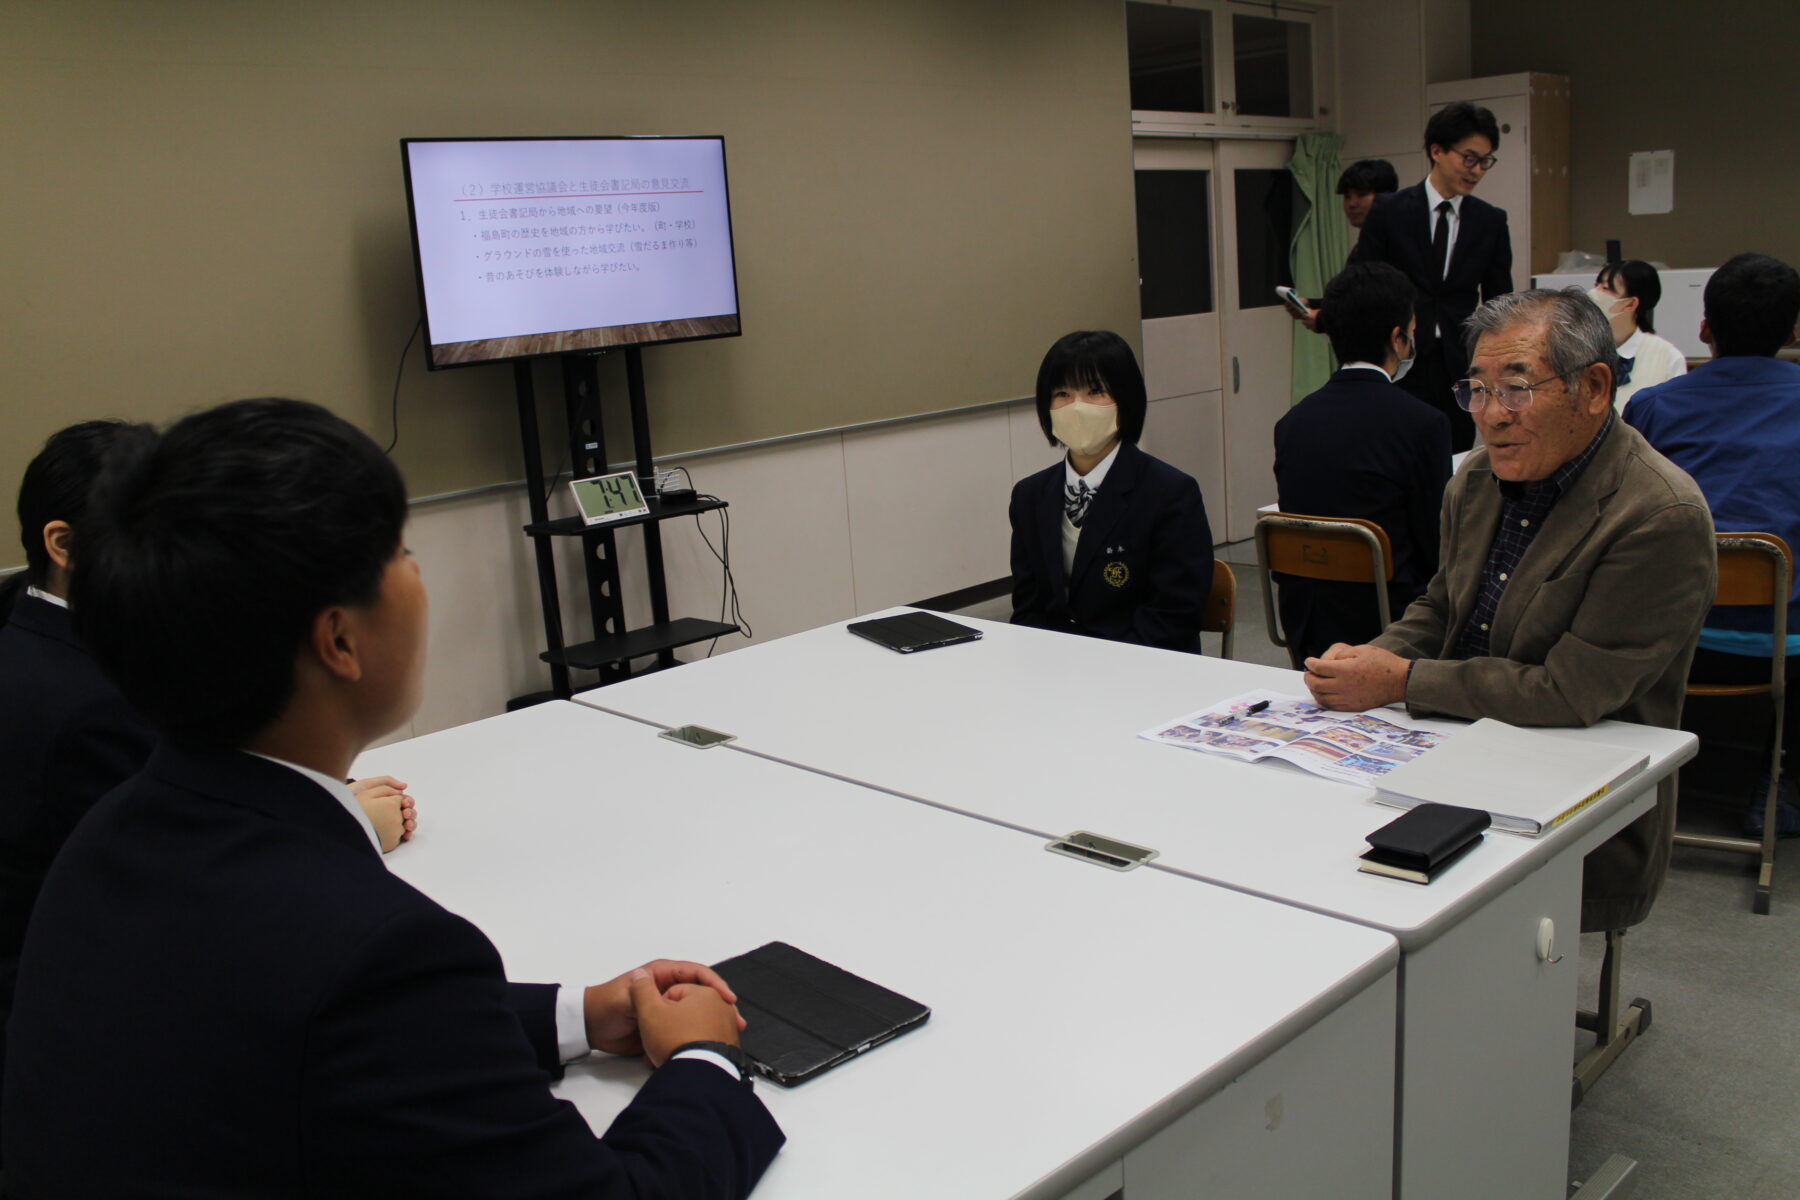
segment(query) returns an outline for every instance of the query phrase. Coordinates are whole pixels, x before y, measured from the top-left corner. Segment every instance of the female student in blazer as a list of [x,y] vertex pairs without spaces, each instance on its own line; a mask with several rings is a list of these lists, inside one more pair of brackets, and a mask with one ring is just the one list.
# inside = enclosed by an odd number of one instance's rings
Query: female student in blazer
[[1047,439],[1067,449],[1064,460],[1016,483],[1010,502],[1013,623],[1183,651],[1196,651],[1213,569],[1213,540],[1196,480],[1138,449],[1147,407],[1145,381],[1129,345],[1114,332],[1082,331],[1058,339],[1041,362],[1036,383],[1036,410]]
[[1588,296],[1609,319],[1621,364],[1613,405],[1619,411],[1640,390],[1687,373],[1686,356],[1673,344],[1654,333],[1654,311],[1662,292],[1658,271],[1648,263],[1639,260],[1627,260],[1602,267]]

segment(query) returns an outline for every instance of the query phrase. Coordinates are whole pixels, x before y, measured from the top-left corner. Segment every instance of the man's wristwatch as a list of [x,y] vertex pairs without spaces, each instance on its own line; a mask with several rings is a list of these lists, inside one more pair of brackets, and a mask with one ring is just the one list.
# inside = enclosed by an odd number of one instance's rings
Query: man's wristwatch
[[716,1041],[692,1041],[676,1048],[670,1055],[671,1060],[686,1050],[706,1051],[730,1062],[738,1070],[742,1082],[748,1087],[753,1087],[753,1081],[756,1073],[750,1057],[737,1045]]

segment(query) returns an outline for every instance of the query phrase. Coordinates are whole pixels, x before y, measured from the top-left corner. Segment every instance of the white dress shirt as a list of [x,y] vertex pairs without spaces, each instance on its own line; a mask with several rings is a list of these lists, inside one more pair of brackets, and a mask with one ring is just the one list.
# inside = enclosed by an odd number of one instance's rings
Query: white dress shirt
[[1639,391],[1687,373],[1687,359],[1680,349],[1658,335],[1638,329],[1616,349],[1620,357],[1633,360],[1631,381],[1615,390],[1615,410],[1622,412],[1627,401]]
[[1424,183],[1428,212],[1426,235],[1427,246],[1432,245],[1438,217],[1437,206],[1447,199],[1451,206],[1448,216],[1448,243],[1444,267],[1446,275],[1455,250],[1460,221],[1460,205],[1464,198],[1461,194],[1447,197],[1440,195],[1433,186],[1428,175]]

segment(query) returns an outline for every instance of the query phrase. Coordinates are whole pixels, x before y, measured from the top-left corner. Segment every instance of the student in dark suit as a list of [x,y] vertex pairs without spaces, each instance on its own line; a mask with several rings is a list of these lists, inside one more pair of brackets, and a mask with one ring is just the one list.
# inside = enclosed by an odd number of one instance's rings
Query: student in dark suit
[[[1443,492],[1450,475],[1450,431],[1447,419],[1395,386],[1407,374],[1413,358],[1415,290],[1400,271],[1383,263],[1352,264],[1329,282],[1324,294],[1327,333],[1341,367],[1326,384],[1286,413],[1275,427],[1275,465],[1280,509],[1295,514],[1368,519],[1387,531],[1395,572],[1388,589],[1391,615],[1398,617],[1424,590],[1438,566],[1438,527]],[[1382,632],[1376,600],[1369,586],[1277,575],[1282,625],[1303,657],[1318,657],[1333,643],[1363,644]]]
[[[708,967],[662,959],[580,993],[507,982],[496,949],[473,927],[386,871],[367,820],[341,781],[359,750],[409,717],[421,696],[426,602],[418,571],[400,540],[407,502],[397,470],[363,434],[323,409],[291,401],[241,401],[186,418],[105,484],[83,524],[70,613],[97,662],[162,738],[142,772],[94,806],[58,854],[41,891],[22,955],[4,1096],[7,1192],[20,1198],[142,1195],[744,1197],[783,1141],[742,1074],[733,993]],[[643,1054],[660,1067],[602,1139],[547,1088],[563,1063],[592,1049]],[[620,922],[652,896],[611,902]]]
[[1017,482],[1010,503],[1013,623],[1177,650],[1195,651],[1213,573],[1213,540],[1196,480],[1136,448],[1147,410],[1145,381],[1129,346],[1115,332],[1070,333],[1052,346],[1040,366],[1036,388],[1037,413],[1047,439],[1068,449],[1064,461]]
[[1469,356],[1461,325],[1481,302],[1512,290],[1512,251],[1505,212],[1471,194],[1495,163],[1500,139],[1498,124],[1491,111],[1461,101],[1437,111],[1428,122],[1423,139],[1432,167],[1425,181],[1376,200],[1350,258],[1354,262],[1384,262],[1399,268],[1418,290],[1416,362],[1403,387],[1445,415],[1451,423],[1453,451],[1467,451],[1474,443],[1474,421],[1454,403],[1450,389],[1468,372]]
[[[0,725],[0,1026],[11,1011],[19,957],[28,920],[49,864],[82,816],[106,793],[142,769],[156,739],[75,637],[67,607],[75,538],[95,484],[112,456],[146,446],[156,438],[150,426],[103,420],[78,423],[53,435],[25,470],[17,508],[27,566],[0,593]],[[410,836],[416,813],[400,781],[380,777],[356,782],[357,799],[381,834],[384,851]]]

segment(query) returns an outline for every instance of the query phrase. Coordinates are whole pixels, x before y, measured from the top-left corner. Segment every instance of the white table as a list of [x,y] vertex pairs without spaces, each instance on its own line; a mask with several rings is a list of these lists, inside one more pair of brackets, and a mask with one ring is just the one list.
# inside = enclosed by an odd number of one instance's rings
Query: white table
[[[365,753],[356,771],[399,775],[421,801],[422,831],[388,860],[390,868],[481,927],[502,951],[514,978],[587,983],[661,954],[714,962],[773,939],[785,940],[932,1005],[927,1026],[797,1089],[758,1088],[791,1140],[757,1192],[770,1198],[1105,1197],[1129,1181],[1131,1200],[1181,1195],[1390,1197],[1397,945],[1382,933],[1156,871],[1112,872],[1051,855],[1017,833],[753,756],[675,746],[644,725],[569,703],[552,703]],[[601,1129],[645,1078],[641,1061],[595,1057],[558,1086]]]
[[[985,631],[981,642],[901,656],[831,626],[585,693],[581,702],[658,725],[703,724],[738,735],[734,746],[1050,838],[1080,828],[1157,848],[1155,867],[1371,926],[1395,935],[1403,953],[1399,1180],[1405,1196],[1561,1197],[1565,1189],[1581,858],[1654,804],[1655,783],[1695,753],[1689,734],[1618,723],[1547,734],[1632,746],[1651,757],[1646,772],[1540,839],[1495,834],[1427,888],[1375,877],[1354,870],[1366,834],[1398,814],[1373,802],[1373,791],[1322,780],[1280,763],[1249,765],[1140,740],[1137,732],[1254,687],[1305,694],[1296,672],[958,618]],[[1535,946],[1540,921],[1553,921],[1562,962],[1539,962]]]

